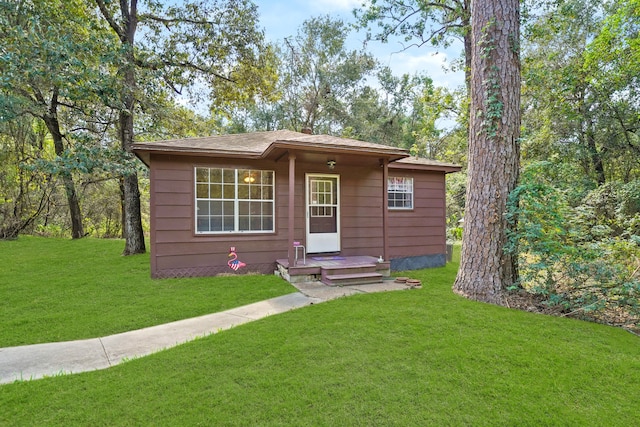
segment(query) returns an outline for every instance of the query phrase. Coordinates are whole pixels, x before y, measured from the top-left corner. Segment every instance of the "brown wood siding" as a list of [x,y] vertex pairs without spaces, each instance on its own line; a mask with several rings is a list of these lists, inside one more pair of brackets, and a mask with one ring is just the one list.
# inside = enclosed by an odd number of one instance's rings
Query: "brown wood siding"
[[[230,247],[235,247],[239,260],[247,264],[239,273],[253,271],[271,273],[275,267],[275,259],[287,257],[287,226],[288,168],[286,160],[276,163],[272,161],[250,161],[242,160],[239,164],[232,159],[206,159],[195,157],[187,157],[152,155],[151,162],[153,181],[152,188],[154,202],[152,207],[153,215],[151,239],[152,265],[152,277],[163,277],[209,275],[225,272],[234,272],[227,265]],[[195,166],[210,167],[275,170],[275,197],[276,201],[275,218],[275,233],[195,234],[194,185],[194,170]],[[296,233],[302,236],[304,231],[303,211],[296,220]],[[296,205],[302,203],[303,184],[296,186]]]
[[[193,189],[189,188],[189,193],[185,193],[175,192],[170,193],[156,192],[156,206],[187,206],[192,203],[191,198],[192,190]],[[185,190],[187,189],[183,187]]]
[[416,227],[395,227],[393,230],[394,237],[403,238],[418,238],[421,236],[427,236],[425,237],[435,236],[439,235],[440,231],[439,225],[435,227],[421,226]]
[[381,168],[355,167],[350,167],[340,171],[341,175],[341,253],[346,256],[362,255],[379,256],[383,253],[383,241],[382,172]]
[[413,228],[428,227],[439,227],[441,223],[441,218],[434,216],[430,216],[432,217],[426,215],[421,217],[416,214],[414,210],[404,213],[404,215],[391,215],[396,219],[396,223],[393,229],[395,234],[397,234],[397,230],[404,228],[408,228],[409,229]]
[[390,259],[396,258],[441,254],[446,254],[445,186],[445,174],[440,172],[414,171],[408,171],[390,170],[390,177],[413,177],[414,185],[414,208],[410,210],[389,210]]
[[[151,176],[151,265],[153,277],[174,277],[211,275],[225,272],[234,273],[227,265],[230,246],[235,247],[239,260],[248,265],[236,273],[253,272],[271,273],[275,267],[275,259],[288,257],[288,163],[286,156],[277,162],[265,160],[208,159],[195,157],[160,155],[150,156]],[[195,234],[194,171],[195,166],[230,168],[242,168],[275,171],[275,233]],[[304,242],[306,221],[305,204],[305,173],[335,174],[340,176],[341,242],[341,254],[346,256],[357,255],[380,256],[383,252],[383,182],[383,169],[378,167],[336,165],[335,170],[328,170],[325,165],[296,162],[295,208],[294,239]],[[389,258],[406,257],[445,253],[445,237],[444,174],[440,172],[427,172],[391,170],[389,176],[414,176],[414,209],[409,211],[389,211]]]
[[191,214],[192,206],[182,205],[165,205],[158,207],[160,209],[156,209],[156,218],[178,218],[192,215]]
[[177,221],[173,218],[157,218],[156,220],[155,227],[156,231],[175,231],[173,230],[182,231],[191,231],[191,225],[186,221]]

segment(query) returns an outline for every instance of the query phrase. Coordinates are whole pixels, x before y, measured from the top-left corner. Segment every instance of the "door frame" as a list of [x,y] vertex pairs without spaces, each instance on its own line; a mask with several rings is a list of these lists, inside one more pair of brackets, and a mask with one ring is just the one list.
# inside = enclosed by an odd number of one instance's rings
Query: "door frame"
[[[336,174],[310,173],[305,173],[305,223],[306,249],[308,253],[339,252],[341,247],[340,200],[340,175]],[[311,187],[310,183],[313,178],[331,178],[336,180],[336,188],[335,203],[332,205],[335,206],[336,224],[336,233],[310,233],[310,207],[312,206],[310,198],[311,194]]]

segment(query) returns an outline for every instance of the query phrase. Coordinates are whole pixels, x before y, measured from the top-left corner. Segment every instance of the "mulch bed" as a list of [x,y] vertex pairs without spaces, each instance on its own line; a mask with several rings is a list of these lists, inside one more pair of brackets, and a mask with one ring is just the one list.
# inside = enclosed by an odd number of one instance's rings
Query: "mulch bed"
[[522,290],[515,292],[509,292],[505,294],[505,306],[511,308],[529,312],[564,317],[568,317],[605,324],[622,328],[640,336],[640,319],[634,317],[618,307],[592,313],[585,313],[581,310],[570,312],[566,311],[562,306],[550,306],[546,304],[544,296],[533,294]]

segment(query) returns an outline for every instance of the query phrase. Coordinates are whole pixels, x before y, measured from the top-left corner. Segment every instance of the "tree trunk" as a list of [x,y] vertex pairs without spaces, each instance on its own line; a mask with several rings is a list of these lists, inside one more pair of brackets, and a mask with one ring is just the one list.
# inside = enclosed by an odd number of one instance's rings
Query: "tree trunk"
[[454,286],[455,292],[473,299],[498,304],[503,303],[503,289],[515,281],[517,272],[515,255],[505,254],[506,232],[509,226],[504,217],[508,196],[517,184],[519,168],[520,105],[519,14],[519,0],[474,0],[472,4],[472,65],[468,179],[461,264]]
[[[137,0],[131,0],[130,11],[127,7],[127,2],[121,2],[121,11],[123,18],[124,32],[121,36],[126,59],[120,71],[123,85],[122,92],[123,109],[119,113],[119,135],[121,142],[121,149],[130,154],[134,136],[134,121],[133,117],[135,106],[135,88],[136,84],[135,73],[134,40],[137,24]],[[124,202],[124,224],[125,248],[122,255],[130,255],[146,252],[141,216],[140,197],[137,173],[131,172],[124,175],[122,183]]]
[[[122,255],[130,255],[146,252],[141,216],[140,201],[140,196],[137,173],[133,172],[129,172],[123,176],[122,184],[124,203],[124,227],[123,231],[125,239],[125,248]],[[125,104],[128,108],[120,112],[119,117],[119,127],[122,149],[127,152],[131,152],[131,148],[133,141],[133,117],[134,99],[132,91],[125,88],[125,93],[124,97]],[[133,67],[125,71],[127,86],[132,89],[134,83],[134,78]]]
[[[82,216],[79,201],[77,195],[74,181],[71,172],[63,170],[61,175],[64,186],[68,204],[72,230],[72,239],[78,239],[84,237],[84,232]],[[56,155],[62,156],[64,152],[64,147],[62,135],[57,115],[57,87],[50,102],[48,113],[44,117],[44,121],[50,134],[52,135]]]
[[121,210],[120,225],[120,234],[123,239],[126,239],[126,220],[125,211],[126,213],[125,204],[124,177],[120,177],[119,181],[118,179],[120,194],[120,206]]
[[467,94],[470,94],[471,76],[471,62],[473,46],[472,41],[470,18],[471,0],[464,0],[464,15],[462,21],[462,26],[464,33],[463,37],[465,66],[464,72],[465,76],[465,85],[467,90]]
[[595,134],[593,121],[591,119],[587,119],[586,130],[584,138],[585,138],[590,161],[593,168],[596,180],[599,186],[606,184],[606,178],[602,153],[598,150],[595,138]]
[[606,184],[606,177],[604,167],[604,162],[603,158],[604,150],[600,151],[597,146],[595,137],[594,122],[590,112],[594,106],[587,99],[587,90],[583,87],[579,92],[580,105],[578,109],[581,119],[577,124],[578,140],[582,148],[586,151],[583,163],[583,168],[586,175],[594,178],[599,186]]
[[140,196],[138,184],[138,178],[136,172],[125,176],[123,180],[125,208],[125,248],[122,255],[128,255],[144,253],[146,249],[142,224],[141,217],[140,200]]
[[82,216],[79,202],[74,181],[70,173],[66,172],[62,172],[62,177],[69,207],[72,232],[72,239],[78,239],[84,237],[85,233],[84,232]]
[[[464,32],[463,38],[465,67],[464,71],[465,79],[466,96],[469,97],[471,93],[471,76],[473,48],[471,21],[471,0],[464,0],[463,6],[464,8],[462,23],[462,27]],[[470,110],[471,107],[470,103],[466,103],[466,109],[465,113],[467,118],[466,123],[466,129],[467,135],[470,135],[470,125],[471,127]]]

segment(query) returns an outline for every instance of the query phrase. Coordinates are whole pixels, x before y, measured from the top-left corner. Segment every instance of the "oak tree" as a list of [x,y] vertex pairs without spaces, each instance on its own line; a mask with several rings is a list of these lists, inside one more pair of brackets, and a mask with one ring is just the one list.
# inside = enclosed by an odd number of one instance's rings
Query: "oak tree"
[[376,61],[370,54],[356,50],[348,50],[346,39],[349,30],[347,25],[341,20],[324,16],[305,20],[296,36],[285,39],[285,43],[280,51],[281,65],[281,89],[282,99],[279,103],[284,114],[284,126],[293,129],[309,128],[319,133],[335,133],[347,114],[348,100],[356,93],[362,90],[368,77],[376,67]]
[[[274,74],[271,51],[264,43],[264,33],[257,28],[258,19],[256,6],[248,0],[188,0],[178,6],[154,0],[122,0],[117,3],[107,0],[94,0],[99,11],[119,40],[121,54],[113,61],[119,80],[118,137],[123,151],[130,152],[135,138],[134,115],[153,92],[165,90],[180,96],[189,96],[198,102],[211,101],[214,106],[223,106],[234,101],[250,102],[257,96],[272,90]],[[146,252],[140,209],[140,195],[137,173],[131,171],[123,176],[125,255]]]
[[0,186],[2,190],[0,200],[0,240],[10,240],[17,239],[20,233],[33,231],[37,224],[40,216],[45,212],[51,212],[53,195],[57,184],[55,177],[43,170],[29,169],[40,156],[46,135],[46,129],[42,122],[31,116],[16,117],[10,121],[0,121]]
[[[73,149],[74,137],[72,129],[79,121],[86,122],[94,119],[88,115],[86,106],[97,99],[89,88],[99,72],[99,51],[110,44],[103,39],[97,42],[95,22],[80,0],[62,2],[58,0],[30,0],[17,2],[0,1],[0,42],[3,47],[0,64],[0,120],[11,121],[23,115],[29,115],[43,121],[53,142],[55,153],[59,158],[65,156]],[[79,198],[72,170],[60,167],[56,173],[62,180],[66,196],[73,238],[80,238],[85,236]]]
[[[361,25],[370,28],[369,38],[387,42],[394,36],[399,37],[402,44],[402,49],[407,49],[412,46],[420,47],[426,44],[437,46],[448,47],[455,38],[463,42],[464,50],[463,67],[465,74],[465,81],[468,87],[471,79],[471,54],[472,48],[471,25],[471,0],[435,0],[431,1],[409,0],[374,0],[363,3],[362,8],[353,11]],[[376,24],[377,31],[371,30],[371,24]]]

